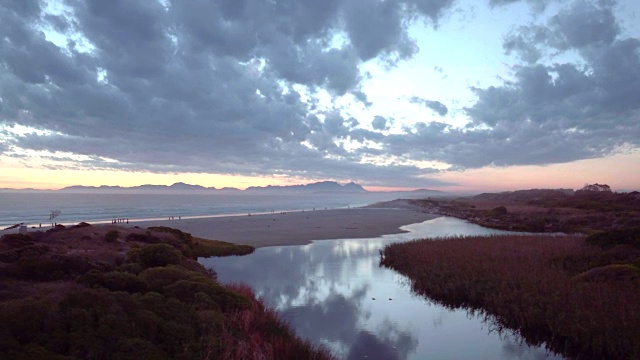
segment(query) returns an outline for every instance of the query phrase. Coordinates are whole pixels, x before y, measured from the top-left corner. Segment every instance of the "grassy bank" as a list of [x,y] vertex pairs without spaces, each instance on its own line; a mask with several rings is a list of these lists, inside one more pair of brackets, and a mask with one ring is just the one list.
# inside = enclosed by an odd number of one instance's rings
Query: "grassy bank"
[[457,217],[482,226],[491,228],[516,231],[539,232],[591,233],[626,228],[640,227],[640,192],[618,193],[606,191],[532,189],[499,193],[487,193],[465,198],[408,200],[410,204],[423,211],[448,216]]
[[170,228],[128,229],[113,226],[95,227],[83,224],[72,228],[60,228],[44,233],[40,232],[29,235],[5,235],[0,240],[0,324],[0,358],[20,359],[328,359],[332,356],[326,351],[301,340],[244,286],[224,286],[216,282],[215,276],[194,260],[199,256],[242,254],[251,252],[254,248],[193,238],[188,234]]
[[612,244],[602,247],[587,244],[584,237],[572,236],[496,236],[485,237],[452,238],[439,241],[423,240],[389,245],[381,252],[381,264],[409,277],[414,291],[449,307],[459,307],[484,312],[498,328],[514,329],[532,344],[546,343],[549,348],[570,357],[584,359],[640,359],[640,253],[638,249],[628,244]]

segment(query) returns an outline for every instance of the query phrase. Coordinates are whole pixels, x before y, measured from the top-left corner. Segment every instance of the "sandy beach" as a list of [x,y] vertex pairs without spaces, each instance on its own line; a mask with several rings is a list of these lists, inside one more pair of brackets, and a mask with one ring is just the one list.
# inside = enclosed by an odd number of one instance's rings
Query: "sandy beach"
[[[128,224],[119,222],[116,226],[129,227],[137,226],[143,228],[154,226],[166,226],[188,232],[197,237],[214,240],[219,240],[259,247],[281,245],[298,245],[307,244],[314,240],[349,238],[367,238],[402,232],[399,228],[404,225],[421,222],[438,216],[409,209],[385,208],[352,208],[294,212],[278,212],[270,214],[195,218],[181,219],[177,217],[173,220],[132,221]],[[41,230],[46,231],[52,227],[44,226],[40,228],[28,228],[29,232]],[[0,236],[6,233],[18,233],[18,228],[9,230],[0,231]],[[109,224],[96,226],[114,226]]]
[[399,228],[404,225],[421,222],[437,216],[411,210],[389,209],[353,208],[353,209],[320,210],[316,211],[278,213],[265,215],[237,216],[191,219],[152,221],[134,222],[120,226],[137,226],[141,227],[160,226],[167,226],[188,232],[197,237],[208,239],[225,241],[259,247],[281,245],[300,245],[309,243],[314,240],[338,239],[343,238],[366,238],[402,232]]

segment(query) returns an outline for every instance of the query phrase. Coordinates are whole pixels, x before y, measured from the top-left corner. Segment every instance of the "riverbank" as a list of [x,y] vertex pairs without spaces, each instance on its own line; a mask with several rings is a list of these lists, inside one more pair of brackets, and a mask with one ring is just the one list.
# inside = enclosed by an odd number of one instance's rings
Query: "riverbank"
[[381,264],[409,277],[413,291],[448,307],[463,308],[486,314],[491,327],[498,330],[508,328],[516,330],[531,344],[545,344],[554,351],[576,359],[636,359],[640,357],[640,304],[637,300],[640,296],[640,249],[625,238],[615,242],[617,233],[613,233],[601,242],[602,236],[587,238],[580,236],[505,236],[452,238],[441,241],[420,240],[389,245],[383,250]]
[[619,229],[640,227],[640,192],[623,193],[603,192],[583,190],[562,190],[534,189],[500,193],[486,193],[471,197],[463,197],[452,199],[402,199],[371,205],[377,207],[397,207],[446,216],[456,217],[484,227],[512,231],[558,233],[558,232],[591,234],[597,232]]

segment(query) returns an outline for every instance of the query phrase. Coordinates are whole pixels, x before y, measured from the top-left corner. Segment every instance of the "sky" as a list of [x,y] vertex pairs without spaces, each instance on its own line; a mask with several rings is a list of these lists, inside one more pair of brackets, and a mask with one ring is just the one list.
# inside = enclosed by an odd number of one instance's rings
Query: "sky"
[[178,181],[220,188],[295,184],[326,180],[359,183],[372,190],[431,188],[451,191],[508,190],[532,188],[579,188],[588,183],[607,183],[615,190],[640,190],[640,3],[636,0],[525,0],[196,0],[182,1],[160,0],[0,0],[0,188],[55,189],[71,185],[114,185],[171,184]]

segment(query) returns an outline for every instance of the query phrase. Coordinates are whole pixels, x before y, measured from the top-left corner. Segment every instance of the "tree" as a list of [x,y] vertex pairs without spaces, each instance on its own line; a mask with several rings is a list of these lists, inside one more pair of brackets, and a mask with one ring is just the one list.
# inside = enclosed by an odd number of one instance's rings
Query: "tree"
[[595,192],[606,192],[611,193],[612,191],[610,187],[606,184],[600,184],[597,183],[593,184],[585,184],[585,186],[580,190],[582,191]]

